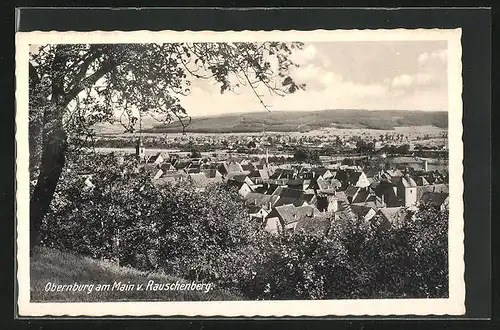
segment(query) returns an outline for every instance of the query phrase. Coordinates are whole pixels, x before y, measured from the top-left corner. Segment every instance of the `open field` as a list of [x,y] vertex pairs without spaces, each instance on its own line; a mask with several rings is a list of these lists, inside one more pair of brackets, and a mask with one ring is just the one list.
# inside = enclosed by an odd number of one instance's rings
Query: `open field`
[[[447,130],[434,126],[409,126],[407,127],[395,127],[391,130],[366,129],[358,128],[341,128],[329,127],[313,130],[306,132],[280,132],[266,131],[265,134],[269,136],[276,135],[282,135],[293,137],[324,137],[326,138],[336,136],[344,137],[355,136],[376,137],[387,134],[403,134],[411,140],[415,140],[419,135],[421,138],[420,143],[434,142],[435,143],[442,143],[444,139],[437,137],[447,132]],[[147,137],[167,137],[171,139],[179,138],[184,139],[191,136],[196,137],[226,137],[261,136],[263,132],[249,132],[245,133],[241,132],[225,133],[197,133],[189,132],[185,134],[176,132],[172,133],[158,132],[143,132],[140,136]],[[110,133],[110,130],[98,128],[96,134],[102,138],[112,138],[137,139],[137,133],[121,132]],[[433,136],[428,139],[422,139],[426,135]]]
[[144,284],[144,289],[150,279],[157,283],[192,283],[181,279],[165,275],[152,273],[148,274],[132,268],[120,267],[110,262],[96,260],[47,248],[39,248],[32,257],[30,265],[31,287],[31,301],[38,302],[82,302],[137,301],[141,300],[150,301],[200,301],[241,300],[241,298],[216,288],[206,293],[202,291],[179,290],[175,291],[161,291],[139,290],[122,291],[114,290],[98,292],[94,290],[90,294],[86,291],[76,292],[46,292],[45,287],[48,282],[64,285],[77,284],[108,284],[113,286],[114,282],[137,284]]

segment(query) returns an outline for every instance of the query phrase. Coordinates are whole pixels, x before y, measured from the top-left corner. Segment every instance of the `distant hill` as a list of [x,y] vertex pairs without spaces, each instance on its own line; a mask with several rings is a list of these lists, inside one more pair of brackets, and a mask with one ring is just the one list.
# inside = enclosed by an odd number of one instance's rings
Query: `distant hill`
[[[443,112],[392,110],[375,111],[363,110],[322,110],[320,111],[281,111],[229,114],[207,117],[193,118],[186,131],[196,133],[225,133],[248,132],[261,132],[264,126],[266,131],[284,132],[307,131],[326,127],[349,128],[361,128],[389,130],[399,126],[436,126],[442,128],[448,128],[448,112]],[[182,132],[182,126],[177,121],[167,125],[157,125],[143,130],[144,132],[153,133]]]

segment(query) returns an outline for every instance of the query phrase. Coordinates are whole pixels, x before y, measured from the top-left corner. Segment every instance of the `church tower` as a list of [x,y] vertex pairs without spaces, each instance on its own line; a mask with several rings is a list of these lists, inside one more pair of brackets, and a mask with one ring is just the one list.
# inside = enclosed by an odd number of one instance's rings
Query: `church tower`
[[139,137],[136,144],[136,157],[141,161],[143,161],[145,158],[145,147],[142,142],[142,139]]

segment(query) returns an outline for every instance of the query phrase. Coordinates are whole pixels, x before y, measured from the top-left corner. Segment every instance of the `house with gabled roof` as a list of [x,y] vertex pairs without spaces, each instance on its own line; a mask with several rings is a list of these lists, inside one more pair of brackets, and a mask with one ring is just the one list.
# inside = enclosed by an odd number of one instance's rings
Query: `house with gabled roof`
[[252,188],[251,187],[247,182],[243,181],[239,181],[230,179],[227,182],[228,187],[231,189],[231,188],[236,189],[236,190],[240,196],[245,197],[248,193],[252,192]]
[[191,161],[187,159],[175,159],[173,163],[171,164],[178,170],[182,170],[190,167],[191,163]]
[[189,168],[185,168],[184,170],[187,174],[191,174],[200,173],[201,170],[200,167],[187,167]]
[[331,220],[329,216],[324,214],[316,215],[312,217],[302,217],[297,223],[294,229],[294,234],[303,234],[320,237],[325,237],[329,234],[331,226]]
[[279,198],[279,196],[277,195],[268,195],[260,193],[254,192],[249,192],[244,198],[245,204],[249,206],[254,206],[263,207],[269,210],[272,208]]
[[311,217],[311,218],[320,213],[312,206],[306,205],[308,206],[296,207],[290,203],[285,205],[277,206],[273,208],[271,212],[266,216],[265,230],[272,233],[280,233],[293,232],[297,224],[301,219]]
[[370,182],[371,183],[375,182],[380,180],[382,172],[383,172],[380,168],[376,167],[367,167],[363,169],[363,171]]
[[425,192],[422,196],[419,201],[419,203],[426,205],[431,205],[438,208],[443,211],[448,209],[449,207],[449,194],[447,193],[429,192]]
[[[327,195],[319,194],[316,197],[316,201],[315,205],[317,209],[321,212],[327,213],[336,212],[338,209],[338,200],[335,196],[331,195]],[[313,200],[308,204],[312,205]]]
[[320,192],[326,194],[335,194],[336,191],[340,189],[342,185],[340,181],[334,178],[330,178],[326,180],[321,178],[317,178],[319,179],[315,179],[311,180],[310,185],[309,183],[308,189],[312,189],[317,192]]
[[159,165],[166,161],[170,158],[168,154],[169,153],[161,152],[156,152],[158,153],[154,154],[147,158],[146,163],[151,164],[155,164]]
[[159,165],[160,169],[164,172],[172,171],[176,171],[176,168],[169,162],[165,162]]
[[400,206],[400,202],[397,195],[397,187],[393,186],[393,184],[386,180],[383,180],[377,183],[373,183],[370,187],[373,192],[381,201],[381,203],[386,205],[389,207],[395,207]]
[[416,181],[417,186],[425,186],[429,185],[429,183],[425,177],[423,176],[419,176],[415,178],[415,183]]
[[387,227],[391,227],[400,228],[404,223],[406,219],[408,213],[405,207],[385,207],[387,208],[382,208],[377,211],[378,218],[382,221],[382,225]]
[[362,220],[368,221],[370,220],[376,215],[377,211],[373,208],[367,205],[355,203],[354,203],[350,205],[350,208],[355,215],[359,218],[364,219]]
[[300,178],[297,178],[293,179],[289,179],[287,182],[287,184],[288,188],[292,189],[303,190],[304,188],[304,179]]
[[205,168],[207,169],[202,169],[201,172],[203,172],[207,177],[208,178],[212,178],[212,179],[216,178],[220,178],[222,181],[222,175],[217,169],[213,168]]
[[241,164],[235,161],[231,161],[227,163],[227,173],[239,173],[244,172],[243,168],[242,168]]
[[247,172],[251,172],[256,170],[256,166],[252,163],[249,163],[245,164],[241,164],[242,170]]
[[415,181],[409,175],[405,175],[407,176],[402,177],[400,181],[396,184],[398,198],[402,201],[403,205],[407,207],[417,204],[417,185]]
[[269,179],[269,175],[267,171],[265,170],[254,170],[249,172],[248,176],[252,181],[255,184],[262,184],[264,181]]
[[239,182],[244,182],[250,186],[254,186],[254,182],[249,178],[247,173],[229,173],[228,176],[228,180],[231,180]]
[[279,205],[292,204],[296,206],[300,206],[307,205],[307,203],[305,199],[304,194],[302,190],[286,188],[284,187],[278,187],[273,193],[273,195],[275,195],[279,196],[279,198],[275,205]]
[[295,177],[295,172],[293,169],[277,168],[274,172],[269,178],[273,180],[284,180],[285,182]]
[[158,178],[152,181],[154,185],[159,187],[164,186],[170,184],[170,185],[174,185],[185,181],[188,180],[188,176],[185,172],[181,171],[174,171],[176,172],[170,171],[172,172],[164,172],[161,177]]
[[417,186],[417,200],[420,200],[422,197],[426,192],[442,193],[449,193],[449,188],[448,184],[441,183],[439,184],[431,184],[424,186]]
[[353,186],[361,188],[365,188],[369,186],[371,183],[363,171],[354,171],[353,173],[349,175],[348,182],[349,185],[353,185]]
[[334,175],[328,168],[322,167],[313,167],[315,168],[311,168],[307,175],[308,175],[308,179],[321,179],[319,178],[326,180],[334,177]]

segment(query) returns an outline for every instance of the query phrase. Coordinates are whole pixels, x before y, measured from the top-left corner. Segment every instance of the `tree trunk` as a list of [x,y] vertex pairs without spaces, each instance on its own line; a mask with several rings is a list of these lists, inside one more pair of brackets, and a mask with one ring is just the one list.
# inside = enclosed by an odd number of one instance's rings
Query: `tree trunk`
[[63,128],[62,118],[64,111],[64,105],[58,102],[52,102],[51,106],[47,108],[44,115],[43,144],[39,176],[30,201],[30,251],[40,244],[40,231],[43,219],[49,209],[56,187],[65,163],[65,154],[67,146],[66,134]]

